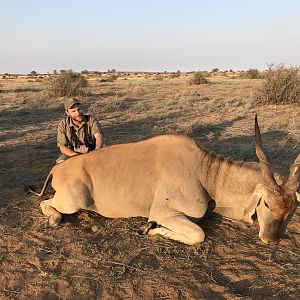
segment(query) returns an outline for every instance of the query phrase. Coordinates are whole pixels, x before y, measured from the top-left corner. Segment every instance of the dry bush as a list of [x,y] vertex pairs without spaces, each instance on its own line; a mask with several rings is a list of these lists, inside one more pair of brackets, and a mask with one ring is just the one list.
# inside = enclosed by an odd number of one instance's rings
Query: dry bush
[[57,77],[50,78],[47,85],[46,90],[47,95],[51,97],[67,97],[79,95],[86,95],[87,93],[86,89],[84,89],[88,86],[88,82],[87,80],[84,76],[79,73],[76,73],[70,70],[65,72],[60,73]]
[[153,79],[153,80],[157,80],[160,81],[164,80],[164,78],[163,74],[156,74],[154,78]]
[[205,84],[209,83],[209,82],[206,77],[206,74],[203,72],[195,72],[193,76],[188,82],[189,85],[194,85]]
[[104,77],[100,79],[100,82],[115,82],[113,81],[117,80],[118,76],[114,74],[111,74],[111,75]]
[[258,69],[250,69],[252,68],[248,69],[245,73],[244,71],[241,75],[241,77],[249,79],[258,79],[262,77]]
[[300,103],[300,86],[299,67],[295,67],[287,68],[283,64],[276,66],[270,66],[268,71],[265,76],[266,79],[263,86],[261,98],[264,104],[283,104]]
[[170,78],[176,78],[180,77],[181,73],[179,69],[177,72],[174,72],[169,75]]

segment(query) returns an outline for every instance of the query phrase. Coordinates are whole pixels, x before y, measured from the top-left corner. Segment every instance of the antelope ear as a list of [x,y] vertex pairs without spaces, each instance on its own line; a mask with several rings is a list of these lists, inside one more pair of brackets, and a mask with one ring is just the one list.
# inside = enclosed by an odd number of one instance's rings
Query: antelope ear
[[262,197],[263,193],[261,184],[258,184],[255,189],[250,199],[250,201],[248,205],[244,211],[243,219],[244,221],[249,223],[253,223],[252,216],[255,214],[256,208],[259,204],[260,200]]
[[285,181],[284,177],[280,174],[275,172],[273,175],[273,177],[275,180],[276,184],[280,186],[283,185],[284,181]]
[[300,193],[296,191],[296,199],[300,204]]

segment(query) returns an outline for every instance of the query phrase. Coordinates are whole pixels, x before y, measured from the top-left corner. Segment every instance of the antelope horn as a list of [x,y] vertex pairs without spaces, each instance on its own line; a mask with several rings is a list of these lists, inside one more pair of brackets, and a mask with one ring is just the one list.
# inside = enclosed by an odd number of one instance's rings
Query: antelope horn
[[291,164],[290,169],[290,174],[286,183],[286,187],[290,190],[291,193],[295,193],[299,186],[299,182],[300,164],[300,153],[295,160],[293,164]]
[[272,189],[278,190],[278,187],[271,175],[270,167],[271,165],[267,160],[265,153],[263,152],[262,145],[262,141],[259,127],[257,117],[257,115],[255,115],[255,129],[256,149],[256,154],[259,160],[261,168],[262,174],[262,178],[264,185]]

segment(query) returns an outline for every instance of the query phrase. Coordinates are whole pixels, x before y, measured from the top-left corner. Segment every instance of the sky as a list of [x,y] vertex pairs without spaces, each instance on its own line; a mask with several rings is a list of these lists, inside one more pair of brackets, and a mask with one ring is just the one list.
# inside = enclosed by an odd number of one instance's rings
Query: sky
[[250,68],[267,69],[270,64],[284,64],[288,67],[299,66],[300,42],[300,0],[294,0],[138,0],[0,0],[0,73],[26,74],[32,71],[43,73],[71,69],[78,72],[83,70],[96,71],[106,71],[111,68],[120,71],[188,71],[211,70],[215,68],[222,70],[246,70]]

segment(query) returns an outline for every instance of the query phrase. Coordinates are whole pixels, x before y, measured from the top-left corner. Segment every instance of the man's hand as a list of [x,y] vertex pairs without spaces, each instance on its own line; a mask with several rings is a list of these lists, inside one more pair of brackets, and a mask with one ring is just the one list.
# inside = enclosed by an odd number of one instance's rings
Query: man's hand
[[66,146],[60,146],[59,148],[62,154],[64,154],[71,157],[72,156],[74,156],[80,154],[76,152]]
[[81,154],[84,154],[89,152],[89,148],[87,146],[83,145],[82,144],[79,148],[75,148],[74,151]]

